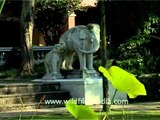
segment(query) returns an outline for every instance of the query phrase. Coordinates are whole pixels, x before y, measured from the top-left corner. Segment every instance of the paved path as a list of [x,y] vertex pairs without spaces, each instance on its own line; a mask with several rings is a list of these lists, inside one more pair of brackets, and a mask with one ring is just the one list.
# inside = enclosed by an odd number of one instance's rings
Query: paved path
[[[50,114],[48,113],[56,114],[63,113],[63,114],[67,113],[67,109],[66,111],[65,107],[59,107],[57,108],[38,109],[34,109],[26,110],[20,111],[22,110],[10,111],[0,112],[0,120],[4,119],[4,118],[19,116],[21,114],[23,116],[32,116],[34,113],[42,115],[43,114]],[[158,111],[160,112],[160,102],[148,102],[144,103],[138,103],[134,104],[122,105],[112,105],[111,110],[114,111],[124,110],[133,111],[149,111],[153,110]],[[100,111],[102,107],[101,105],[94,105],[96,106],[91,106],[92,109],[93,107],[95,111]]]
[[137,103],[125,105],[113,105],[112,108],[114,110],[122,110],[120,109],[124,108],[124,110],[139,110],[137,111],[144,110],[159,110],[160,112],[160,102],[147,102],[143,103]]

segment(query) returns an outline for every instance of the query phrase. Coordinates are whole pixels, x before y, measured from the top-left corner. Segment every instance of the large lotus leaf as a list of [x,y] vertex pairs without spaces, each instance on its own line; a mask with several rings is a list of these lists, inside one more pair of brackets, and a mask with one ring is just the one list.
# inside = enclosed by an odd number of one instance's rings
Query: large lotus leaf
[[87,106],[83,105],[77,105],[73,103],[69,102],[67,102],[66,105],[66,109],[78,120],[98,120],[98,115],[91,109]]
[[102,72],[105,77],[110,81],[112,81],[112,77],[109,72],[108,70],[101,66],[99,66],[99,71]]
[[146,91],[144,85],[136,79],[136,77],[132,74],[124,70],[119,67],[115,66],[110,67],[109,70],[105,69],[104,67],[100,66],[99,69],[100,73],[101,71],[106,78],[107,76],[107,78],[112,84],[114,88],[120,91],[125,92],[128,94],[129,98],[134,98],[138,96],[139,95],[146,95]]
[[71,100],[69,101],[64,105],[66,105],[66,109],[77,119],[78,115],[77,110],[77,105],[73,103],[71,103]]

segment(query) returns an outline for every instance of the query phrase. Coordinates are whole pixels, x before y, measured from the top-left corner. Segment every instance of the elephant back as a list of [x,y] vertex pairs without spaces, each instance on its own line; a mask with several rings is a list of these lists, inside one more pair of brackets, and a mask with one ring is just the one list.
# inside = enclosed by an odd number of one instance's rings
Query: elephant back
[[90,32],[87,26],[81,25],[77,25],[79,26],[76,26],[68,30],[64,33],[62,34],[60,38],[59,43],[64,42],[66,43],[66,47],[70,49],[75,49],[75,47],[80,46],[82,43],[81,44],[82,40],[89,39],[86,37],[90,37],[89,34],[90,36]]

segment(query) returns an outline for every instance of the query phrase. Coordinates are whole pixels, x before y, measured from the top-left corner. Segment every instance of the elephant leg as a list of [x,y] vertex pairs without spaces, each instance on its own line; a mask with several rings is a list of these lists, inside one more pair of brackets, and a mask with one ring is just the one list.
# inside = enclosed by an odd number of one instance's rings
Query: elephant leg
[[73,61],[73,56],[74,58],[75,53],[71,52],[67,52],[65,56],[65,61],[63,63],[63,68],[68,69],[73,69],[72,65]]
[[68,61],[70,60],[68,60],[70,56],[67,51],[64,56],[64,58],[62,64],[62,68],[64,69],[68,69]]
[[62,63],[62,69],[66,69],[66,59],[64,59]]
[[87,68],[90,70],[94,70],[93,65],[93,54],[89,54],[85,56],[87,56],[87,60],[86,58],[87,62],[86,60]]
[[67,59],[69,60],[67,61],[68,63],[67,62],[68,69],[73,69],[73,67],[72,66],[75,53],[72,52],[72,54],[71,52],[69,56],[71,57]]
[[52,70],[51,74],[52,72],[52,79],[56,79],[58,70],[58,59],[56,55],[55,57],[52,57],[57,59],[52,60],[52,65],[51,66]]
[[57,64],[57,72],[59,75],[60,71],[61,62],[60,60]]
[[52,65],[50,64],[48,64],[49,73],[52,73]]
[[60,72],[60,68],[62,63],[62,61],[59,61],[57,64],[57,78],[63,78],[63,77]]
[[51,72],[57,74],[58,70],[58,66],[57,62],[54,62],[53,66],[52,64],[52,69],[53,71]]
[[51,79],[56,79],[57,77],[57,71],[55,72],[54,70],[51,74]]
[[49,71],[49,67],[47,63],[45,62],[44,61],[45,70],[46,68],[46,73],[49,74],[50,72]]
[[78,52],[78,54],[80,65],[80,70],[86,70],[87,69],[86,66],[86,55],[81,53],[82,52]]

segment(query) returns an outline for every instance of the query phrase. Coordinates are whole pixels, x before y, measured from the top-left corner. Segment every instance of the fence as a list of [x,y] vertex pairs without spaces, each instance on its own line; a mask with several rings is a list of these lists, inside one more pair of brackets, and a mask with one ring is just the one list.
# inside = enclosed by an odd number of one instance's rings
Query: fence
[[[14,54],[14,57],[19,56],[20,56],[20,49],[16,47],[0,47],[0,65],[4,65],[9,57],[12,55],[13,56]],[[46,54],[47,53],[52,49],[52,46],[33,46],[32,49],[33,47],[34,62],[35,64],[39,64],[43,62],[42,61]]]

